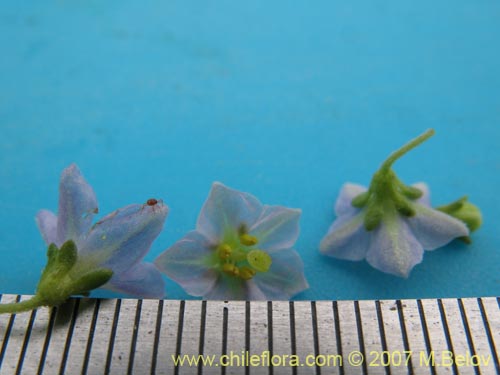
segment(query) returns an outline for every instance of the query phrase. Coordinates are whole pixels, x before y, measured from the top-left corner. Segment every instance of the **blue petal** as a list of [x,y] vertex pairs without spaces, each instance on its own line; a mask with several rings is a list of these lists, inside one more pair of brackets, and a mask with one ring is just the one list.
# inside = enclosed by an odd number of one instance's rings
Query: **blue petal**
[[58,241],[57,234],[57,218],[55,214],[50,211],[46,210],[40,210],[35,217],[36,223],[41,233],[43,239],[47,245],[53,243],[57,245],[58,247],[62,245],[62,241]]
[[257,273],[253,280],[268,300],[289,300],[292,296],[309,288],[308,283],[304,276],[304,268],[303,263],[298,253],[295,250],[289,249],[278,252],[272,254],[272,264],[269,270],[264,273]]
[[202,234],[215,244],[219,242],[223,235],[226,228],[229,227],[236,229],[243,225],[251,227],[260,216],[263,210],[262,204],[253,196],[227,187],[220,183],[216,182],[213,185],[208,198],[203,206],[197,221],[197,231]]
[[250,229],[249,233],[257,237],[258,241],[258,247],[264,249],[269,252],[276,250],[291,248],[295,243],[299,235],[299,221],[302,210],[296,209],[291,209],[279,206],[265,206],[261,216]]
[[414,235],[425,250],[432,250],[444,246],[455,238],[469,235],[469,231],[466,225],[462,222],[446,214],[423,205],[415,204],[416,214],[415,216],[405,219],[409,225]]
[[212,262],[214,251],[211,245],[204,236],[195,231],[191,231],[183,238],[155,259],[155,263],[159,270],[165,274],[170,278],[182,286],[187,293],[194,296],[204,296],[212,290],[218,278],[218,273],[214,270]]
[[356,214],[349,214],[338,217],[331,226],[327,234],[322,240],[320,244],[320,252],[326,255],[341,259],[356,261],[363,260],[366,256],[370,244],[371,236],[366,230],[364,226],[364,213],[358,210]]
[[168,210],[166,205],[159,203],[154,206],[150,206],[139,204],[131,205],[115,211],[96,223],[90,231],[89,235],[82,243],[79,248],[79,255],[88,261],[111,269],[117,274],[127,271],[130,267],[141,260],[148,251],[152,243],[162,230]]
[[209,291],[204,297],[204,299],[213,300],[266,300],[266,296],[259,288],[253,280],[246,281],[241,279],[221,274],[220,274],[212,290]]
[[112,277],[112,279],[102,287],[104,288],[141,298],[165,298],[165,283],[160,273],[154,265],[150,263],[137,263],[128,270]]
[[412,233],[405,220],[401,219],[399,215],[395,213],[393,214],[386,214],[379,226],[373,231],[371,244],[366,257],[368,263],[375,268],[387,273],[406,278],[413,267],[421,262],[423,258],[423,248]]
[[80,171],[76,165],[72,164],[62,172],[59,188],[59,201],[57,231],[58,235],[58,240],[62,243],[69,239],[78,240],[80,236],[86,234],[91,227],[94,214],[97,213],[98,208],[95,194],[92,188],[81,175]]
[[337,217],[344,215],[347,215],[356,213],[360,210],[352,205],[352,200],[358,195],[367,191],[365,187],[360,185],[349,183],[345,183],[342,187],[336,202],[335,205],[335,213]]

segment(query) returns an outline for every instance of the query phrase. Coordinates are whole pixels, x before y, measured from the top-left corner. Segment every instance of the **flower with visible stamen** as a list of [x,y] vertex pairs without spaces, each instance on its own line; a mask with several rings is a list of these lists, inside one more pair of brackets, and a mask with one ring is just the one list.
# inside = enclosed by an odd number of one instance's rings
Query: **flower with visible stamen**
[[232,299],[245,300],[287,299],[306,289],[308,285],[303,273],[303,264],[297,252],[292,249],[299,235],[299,220],[301,211],[278,206],[263,205],[252,195],[231,189],[219,183],[214,183],[208,198],[199,215],[196,228],[159,256],[155,261],[156,266],[169,277],[181,285],[188,294],[209,299],[227,300]]

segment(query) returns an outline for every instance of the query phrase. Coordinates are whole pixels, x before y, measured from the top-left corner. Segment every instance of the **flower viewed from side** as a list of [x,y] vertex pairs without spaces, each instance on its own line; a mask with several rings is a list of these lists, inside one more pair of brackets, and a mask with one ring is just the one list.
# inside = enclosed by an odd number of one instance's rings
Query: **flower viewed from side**
[[199,215],[195,231],[190,232],[155,260],[157,267],[169,277],[181,285],[188,294],[195,296],[202,296],[206,299],[229,300],[264,300],[268,299],[285,300],[309,287],[304,275],[302,261],[297,252],[292,249],[299,235],[299,221],[301,210],[276,206],[263,205],[252,195],[228,188],[220,183],[214,183],[209,195]]
[[373,177],[369,189],[355,184],[344,184],[335,205],[336,218],[320,245],[320,250],[322,254],[337,258],[354,261],[366,259],[369,264],[378,270],[401,277],[408,277],[413,267],[422,261],[424,250],[433,250],[443,246],[456,238],[468,238],[469,230],[466,223],[441,210],[430,208],[429,188],[423,183],[407,186],[401,182],[391,168],[395,160],[434,134],[431,130],[407,144],[390,156]]
[[70,240],[76,245],[77,257],[69,272],[68,278],[76,278],[98,269],[112,270],[112,277],[102,288],[145,298],[162,298],[166,292],[162,276],[152,263],[141,262],[151,245],[162,229],[169,209],[161,201],[151,200],[146,204],[133,204],[114,211],[92,225],[94,216],[98,211],[96,196],[92,188],[83,177],[76,165],[72,164],[62,172],[59,188],[59,201],[58,216],[47,210],[40,210],[35,219],[45,242],[63,248],[63,244]]

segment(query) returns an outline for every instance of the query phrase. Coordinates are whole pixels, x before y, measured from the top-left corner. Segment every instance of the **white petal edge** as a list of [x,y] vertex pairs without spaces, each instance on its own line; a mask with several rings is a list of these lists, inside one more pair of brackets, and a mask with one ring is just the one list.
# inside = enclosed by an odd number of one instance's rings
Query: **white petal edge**
[[36,214],[35,220],[43,239],[47,245],[53,243],[57,245],[58,247],[62,245],[62,242],[58,240],[57,235],[57,216],[52,212],[48,210],[41,210]]
[[80,237],[85,235],[91,227],[93,218],[98,209],[97,201],[95,193],[93,189],[83,176],[76,164],[72,164],[64,169],[60,178],[59,191],[58,223],[57,225],[58,239],[63,242],[69,239],[78,241]]
[[258,199],[251,194],[232,189],[216,181],[212,186],[210,193],[201,210],[197,222],[196,229],[213,243],[217,243],[222,237],[226,228],[229,227],[236,229],[241,225],[245,225],[251,227],[260,216],[263,210],[263,206]]
[[309,288],[309,285],[304,274],[304,266],[301,257],[294,249],[288,249],[272,254],[272,263],[270,269],[264,273],[259,273],[252,279],[258,286],[260,290],[264,293],[267,300],[288,300],[295,295]]
[[414,236],[421,244],[425,250],[434,250],[447,244],[456,238],[469,235],[469,231],[467,227],[464,223],[453,217],[437,210],[427,207],[423,205],[415,204],[416,215],[405,219],[412,231]]
[[345,260],[358,261],[365,259],[367,253],[370,245],[371,234],[364,228],[364,212],[359,212],[354,215],[344,215],[337,218],[331,226],[327,234],[322,240],[320,244],[320,252],[325,255]]
[[154,262],[160,271],[177,283],[189,294],[193,296],[203,296],[207,294],[214,288],[218,278],[218,273],[209,264],[213,251],[212,246],[205,237],[196,231],[191,231],[187,235],[157,257]]
[[141,298],[165,298],[165,284],[163,278],[158,270],[152,263],[138,263],[125,272],[113,276],[109,282],[103,286],[103,288]]
[[300,232],[299,223],[301,213],[301,209],[292,209],[280,206],[265,206],[261,216],[249,230],[249,234],[256,236],[259,242],[257,246],[269,252],[276,250],[291,248],[297,240]]

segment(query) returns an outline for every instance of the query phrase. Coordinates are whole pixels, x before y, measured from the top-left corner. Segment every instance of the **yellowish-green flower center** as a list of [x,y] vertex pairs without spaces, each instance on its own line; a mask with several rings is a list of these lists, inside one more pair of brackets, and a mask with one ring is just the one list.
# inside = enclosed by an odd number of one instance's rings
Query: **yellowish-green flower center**
[[243,226],[239,231],[229,230],[226,232],[223,240],[216,248],[216,257],[218,265],[221,271],[227,275],[245,280],[250,280],[258,273],[263,273],[268,271],[272,263],[272,259],[270,255],[257,247],[259,241],[256,237],[247,233]]

